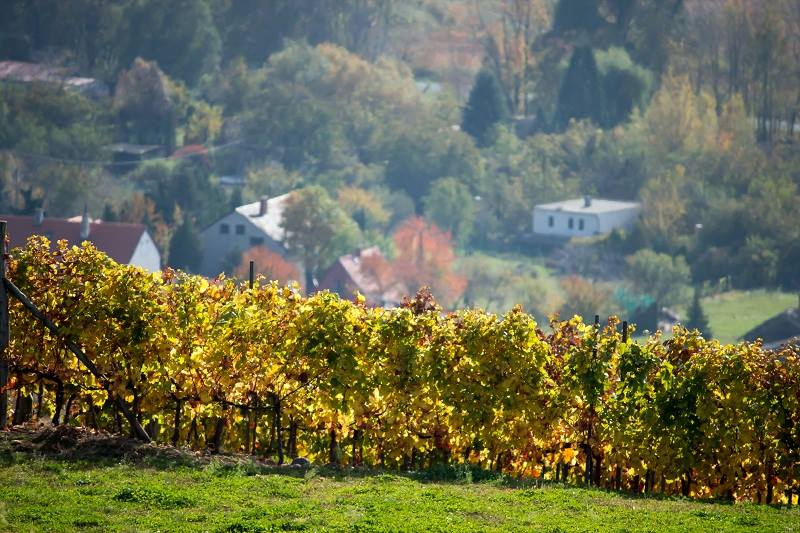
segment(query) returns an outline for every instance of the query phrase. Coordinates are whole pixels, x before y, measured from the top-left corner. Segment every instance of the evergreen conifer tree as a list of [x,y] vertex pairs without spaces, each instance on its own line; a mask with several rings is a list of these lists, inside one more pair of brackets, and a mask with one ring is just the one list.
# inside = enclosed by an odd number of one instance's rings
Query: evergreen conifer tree
[[177,228],[170,241],[168,258],[170,266],[190,272],[196,272],[200,267],[202,259],[202,246],[192,217],[186,216],[182,224]]
[[105,204],[102,219],[105,222],[114,222],[118,221],[118,214],[110,204]]
[[687,321],[686,325],[688,329],[698,329],[705,339],[711,338],[713,335],[709,325],[709,322],[707,317],[703,310],[700,300],[700,291],[696,288],[695,288],[693,301],[688,313]]
[[560,89],[557,106],[556,121],[559,126],[566,127],[570,119],[590,119],[597,125],[603,124],[603,107],[602,84],[592,49],[586,45],[574,51]]
[[482,69],[478,74],[474,85],[470,93],[463,115],[462,129],[473,137],[481,146],[487,141],[487,134],[496,123],[506,120],[509,114],[505,96],[497,79],[493,73],[486,69]]
[[231,210],[235,210],[239,206],[243,205],[243,200],[241,187],[236,186],[233,190],[230,196],[229,201]]

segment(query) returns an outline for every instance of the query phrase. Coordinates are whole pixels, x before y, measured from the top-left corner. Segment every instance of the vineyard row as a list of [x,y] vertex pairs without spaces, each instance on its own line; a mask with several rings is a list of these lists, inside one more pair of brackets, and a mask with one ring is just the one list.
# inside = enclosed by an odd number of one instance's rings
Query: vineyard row
[[518,307],[501,316],[475,309],[444,314],[425,290],[396,309],[370,308],[323,291],[305,298],[297,289],[259,280],[253,288],[231,279],[210,280],[169,269],[156,274],[116,263],[92,247],[51,246],[44,238],[35,238],[8,256],[8,279],[51,323],[49,329],[16,297],[9,304],[11,335],[5,354],[9,367],[8,393],[13,397],[17,423],[33,415],[113,430],[140,426],[139,437],[173,444],[252,453],[279,461],[300,455],[327,462],[380,465],[391,468],[420,468],[435,464],[468,463],[517,475],[581,482],[620,489],[774,503],[797,491],[800,476],[800,354],[795,346],[770,351],[755,343],[724,345],[679,327],[667,341],[656,335],[637,343],[625,337],[615,317],[600,325],[585,324],[578,318],[550,323],[547,333]]

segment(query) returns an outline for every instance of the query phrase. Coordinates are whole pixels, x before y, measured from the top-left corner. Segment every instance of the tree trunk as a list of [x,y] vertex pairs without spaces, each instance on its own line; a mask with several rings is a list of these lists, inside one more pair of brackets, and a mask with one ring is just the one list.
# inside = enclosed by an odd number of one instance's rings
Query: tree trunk
[[[336,464],[338,465],[338,458],[337,449],[338,445],[337,440],[337,435],[335,429],[331,429],[329,432],[329,463]],[[413,458],[412,461],[413,464]]]
[[216,420],[215,431],[213,436],[212,445],[212,453],[217,454],[221,452],[222,444],[222,439],[226,422],[226,407],[223,406],[221,416]]
[[[259,413],[258,409],[253,410],[253,425],[251,439],[251,447],[250,451],[251,455],[255,455],[257,451],[257,429],[258,425]],[[258,407],[258,403],[256,400],[256,407]]]
[[242,408],[243,413],[244,417],[244,452],[245,454],[249,453],[250,447],[250,431],[251,417],[251,413],[249,408]]
[[690,488],[692,480],[691,477],[691,472],[687,471],[684,478],[681,479],[682,489],[682,494],[684,497],[688,497],[690,493]]
[[770,505],[773,501],[773,493],[774,489],[772,481],[773,475],[774,474],[773,469],[773,463],[771,459],[767,466],[767,488],[766,503]]
[[37,399],[36,416],[37,420],[41,418],[42,406],[43,401],[44,389],[43,381],[39,380],[38,386]]
[[295,421],[293,415],[290,419],[289,433],[288,446],[288,451],[290,459],[294,459],[298,457],[297,448],[297,435],[299,427],[299,424]]
[[359,463],[357,456],[357,446],[359,439],[360,434],[360,430],[356,429],[353,434],[352,445],[352,449],[351,466],[356,467]]
[[593,482],[595,486],[601,486],[601,475],[602,457],[597,455],[594,462],[592,476],[593,474]]
[[275,426],[277,447],[278,459],[278,464],[281,465],[284,461],[284,456],[282,434],[282,428],[281,401],[277,397],[274,404],[275,418]]
[[71,393],[69,397],[66,404],[64,413],[63,418],[63,423],[66,424],[70,421],[72,405],[77,394]]
[[171,440],[173,446],[177,446],[178,441],[180,437],[180,428],[182,409],[183,405],[183,401],[179,399],[176,399],[175,415],[174,418],[173,432]]
[[61,412],[63,407],[64,397],[64,388],[63,383],[59,382],[58,381],[56,390],[54,414],[52,420],[52,424],[57,427],[60,423],[61,417]]
[[17,393],[16,403],[13,421],[13,425],[20,425],[30,420],[33,410],[33,403],[30,395],[22,394],[21,389],[19,389]]
[[193,434],[195,442],[199,440],[199,436],[197,424],[197,416],[193,417],[187,437],[187,442],[191,447],[192,441]]
[[95,430],[99,430],[99,422],[98,420],[99,416],[96,407],[90,398],[89,401],[88,411],[89,417],[89,426]]
[[584,481],[586,485],[590,485],[592,481],[592,472],[593,460],[591,447],[588,443],[583,445],[584,451],[585,460],[585,464]]

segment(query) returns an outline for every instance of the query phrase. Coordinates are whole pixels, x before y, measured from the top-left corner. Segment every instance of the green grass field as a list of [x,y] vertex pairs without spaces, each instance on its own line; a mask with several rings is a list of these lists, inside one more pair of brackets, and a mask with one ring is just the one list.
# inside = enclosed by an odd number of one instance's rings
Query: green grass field
[[603,491],[563,486],[536,488],[502,478],[473,483],[466,475],[446,482],[431,481],[431,474],[404,475],[356,469],[264,467],[252,464],[224,465],[217,462],[198,464],[159,460],[132,463],[118,459],[64,460],[5,450],[0,451],[0,531],[194,531],[247,532],[276,531],[550,531],[800,531],[800,510],[743,504],[733,505],[631,497]]
[[723,342],[737,342],[745,333],[765,320],[797,304],[798,300],[797,294],[762,291],[731,291],[703,299],[702,304],[707,315],[714,337]]

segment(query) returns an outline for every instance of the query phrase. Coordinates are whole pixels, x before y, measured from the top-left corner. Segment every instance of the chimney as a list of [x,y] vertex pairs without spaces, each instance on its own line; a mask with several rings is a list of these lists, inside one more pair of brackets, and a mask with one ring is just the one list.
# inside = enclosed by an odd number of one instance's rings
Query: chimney
[[592,199],[590,195],[584,195],[584,207],[586,208],[591,207],[592,203]]
[[88,213],[88,208],[85,204],[83,215],[81,221],[80,240],[83,241],[89,239],[90,229],[90,221]]
[[34,224],[35,226],[39,226],[43,223],[44,215],[44,210],[42,207],[38,207],[35,209],[34,220]]
[[263,216],[267,214],[268,208],[268,201],[269,197],[267,196],[263,196],[260,198],[259,205],[259,216]]

